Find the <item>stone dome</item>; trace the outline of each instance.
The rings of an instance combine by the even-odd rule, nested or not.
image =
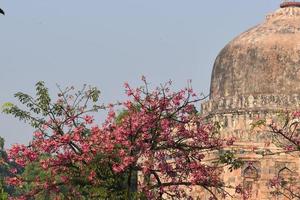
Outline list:
[[[293,2],[297,4],[289,6],[283,6],[273,13],[267,16],[264,22],[252,28],[238,36],[223,48],[216,59],[213,69],[211,83],[210,98],[215,100],[234,96],[257,95],[287,95],[300,94],[300,3]]]

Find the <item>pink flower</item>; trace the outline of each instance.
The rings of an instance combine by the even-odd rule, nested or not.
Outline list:
[[[130,87],[127,81],[126,83],[125,81],[124,85],[125,89],[129,88]]]
[[[292,113],[292,115],[295,119],[296,118],[300,117],[300,111],[296,111]]]
[[[9,170],[11,173],[16,174],[17,173],[17,169],[15,168],[13,168]]]
[[[117,173],[119,173],[123,171],[124,170],[124,166],[122,165],[114,164],[113,167],[113,171]]]
[[[234,137],[232,137],[226,141],[226,145],[230,146],[233,145],[233,144],[236,140],[236,138]]]
[[[9,177],[5,179],[6,184],[14,186],[18,186],[22,183],[21,180],[20,180],[16,177]]]
[[[43,137],[43,133],[38,131],[34,132],[34,137],[38,139],[41,139]]]
[[[83,144],[81,147],[82,152],[85,153],[89,152],[90,150],[90,145],[88,144]]]
[[[71,139],[71,138],[70,134],[66,134],[62,136],[61,137],[61,141],[64,143],[69,143]]]
[[[287,151],[291,151],[295,150],[295,146],[291,145],[288,145],[283,148]]]
[[[77,132],[73,134],[73,138],[71,138],[75,141],[80,141],[81,137],[81,135]]]
[[[86,124],[92,124],[93,122],[93,117],[91,116],[86,115],[84,118]]]
[[[96,172],[92,170],[89,175],[88,178],[89,181],[93,181],[94,180],[96,176]]]
[[[63,182],[65,183],[68,182],[69,178],[66,176],[62,176],[60,177],[62,181]]]

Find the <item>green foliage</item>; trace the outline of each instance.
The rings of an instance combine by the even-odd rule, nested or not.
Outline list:
[[[0,184],[0,200],[7,200],[8,198],[8,192],[7,194],[4,190],[3,183],[3,181],[1,181]]]
[[[234,152],[230,151],[226,150],[228,151],[221,151],[219,157],[220,160],[218,161],[222,164],[230,165],[229,166],[229,170],[232,171],[241,167],[244,163],[241,159],[236,158]]]
[[[2,104],[2,112],[6,114],[12,115],[20,120],[25,122],[29,122],[31,126],[35,128],[39,128],[49,119],[54,119],[60,117],[64,114],[68,116],[75,116],[81,114],[81,110],[87,108],[87,103],[90,99],[94,104],[92,109],[85,112],[96,111],[104,107],[97,105],[97,101],[99,100],[100,92],[96,87],[89,87],[88,89],[86,85],[80,90],[74,94],[69,94],[75,87],[67,87],[64,91],[58,86],[60,93],[57,95],[61,98],[60,101],[52,102],[49,94],[48,89],[43,81],[41,81],[35,84],[36,94],[35,98],[25,93],[19,92],[14,95],[19,101],[22,104],[27,108],[23,109],[9,102]],[[76,99],[72,102],[72,106],[68,104],[70,99]],[[79,104],[85,101],[84,105]]]
[[[263,120],[259,120],[254,122],[250,124],[251,126],[251,128],[252,130],[257,127],[265,126],[266,124],[266,119],[261,119]]]
[[[36,162],[35,162],[28,165],[26,166],[23,173],[22,172],[21,176],[26,182],[22,188],[18,188],[16,192],[18,194],[23,194],[28,192],[32,190],[32,188],[36,187],[35,183],[34,185],[34,180],[38,177],[39,179],[44,180],[51,176],[49,172],[42,169],[39,166]],[[37,196],[36,198],[37,200],[41,200],[45,199],[46,200],[50,199],[50,194],[45,191],[41,191]]]
[[[116,123],[117,124],[121,124],[122,120],[127,116],[129,112],[127,110],[123,110],[119,112],[115,119]]]
[[[132,200],[137,199],[137,195],[136,188],[131,188],[131,193],[130,191],[129,198],[127,193],[128,191],[127,183],[129,176],[129,172],[118,174],[114,173],[112,169],[112,165],[106,162],[102,161],[108,159],[102,155],[98,154],[95,158],[90,164],[88,170],[86,168],[87,174],[92,170],[96,172],[98,177],[101,177],[101,183],[97,185],[90,185],[86,179],[86,177],[77,177],[73,179],[74,185],[78,185],[80,191],[86,199],[95,199],[106,200],[110,199],[115,200],[123,200],[130,199]],[[137,183],[137,173],[133,172],[131,177],[131,181]]]
[[[0,137],[0,150],[3,150],[4,149],[4,145],[5,141],[4,138]]]
[[[29,112],[24,111],[18,107],[11,103],[7,102],[8,103],[3,104],[2,108],[2,112],[6,114],[10,114],[14,116],[14,117],[20,119],[18,120],[22,120],[26,122],[28,121],[32,121],[33,122],[32,117],[31,117]],[[33,123],[31,124],[33,125]]]
[[[0,169],[0,200],[7,200],[8,198],[8,194],[5,190],[4,186],[4,182],[3,180],[6,175],[5,171],[2,168],[4,167],[2,163],[1,165],[2,165]],[[3,143],[4,146],[4,139],[0,137],[2,139]],[[1,156],[0,161],[2,158]]]
[[[49,105],[51,101],[51,99],[48,92],[48,88],[45,87],[45,83],[41,81],[36,84],[36,88],[37,94],[36,92],[37,100],[36,98],[37,104],[42,110],[45,114],[43,115],[46,115],[49,108],[49,107],[46,106]]]
[[[13,188],[7,186],[4,182],[4,180],[5,178],[10,176],[10,171],[9,173],[10,168],[12,168],[17,167],[13,164],[15,163],[11,163],[8,161],[7,154],[4,150],[4,142],[5,142],[4,138],[0,137],[0,175],[0,200],[4,200],[8,199],[8,195],[11,194],[13,194],[14,190]]]
[[[7,113],[5,114],[10,114],[22,121],[29,122],[34,128],[38,128],[39,126],[45,122],[43,118],[39,118],[36,116],[40,114],[44,117],[48,115],[50,110],[51,103],[51,99],[48,92],[48,89],[45,87],[44,82],[41,81],[36,84],[36,97],[35,99],[31,96],[27,94],[20,92],[17,93],[13,96],[16,97],[27,109],[28,110],[24,110],[15,105],[11,103],[5,103],[2,107],[2,112]]]
[[[121,124],[122,121],[127,115],[128,117],[129,111],[124,109],[120,111],[119,111],[116,117],[115,116],[115,120],[116,124]],[[139,111],[141,109],[141,105],[139,104],[135,104],[137,105],[133,105],[132,108],[133,109],[137,111]]]

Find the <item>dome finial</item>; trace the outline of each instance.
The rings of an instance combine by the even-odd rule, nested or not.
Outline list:
[[[284,1],[280,6],[281,8],[292,7],[300,7],[300,2],[298,2],[294,0],[293,1],[291,0],[284,0]]]

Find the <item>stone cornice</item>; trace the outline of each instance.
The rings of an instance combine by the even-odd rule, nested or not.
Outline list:
[[[280,94],[282,95],[276,94],[278,95],[272,94],[260,94],[256,95],[245,95],[229,97],[216,99],[212,99],[206,102],[202,103],[202,114],[206,115],[209,114],[225,113],[248,112],[267,112],[285,110],[295,110],[300,108],[300,94],[294,94],[288,95]]]

